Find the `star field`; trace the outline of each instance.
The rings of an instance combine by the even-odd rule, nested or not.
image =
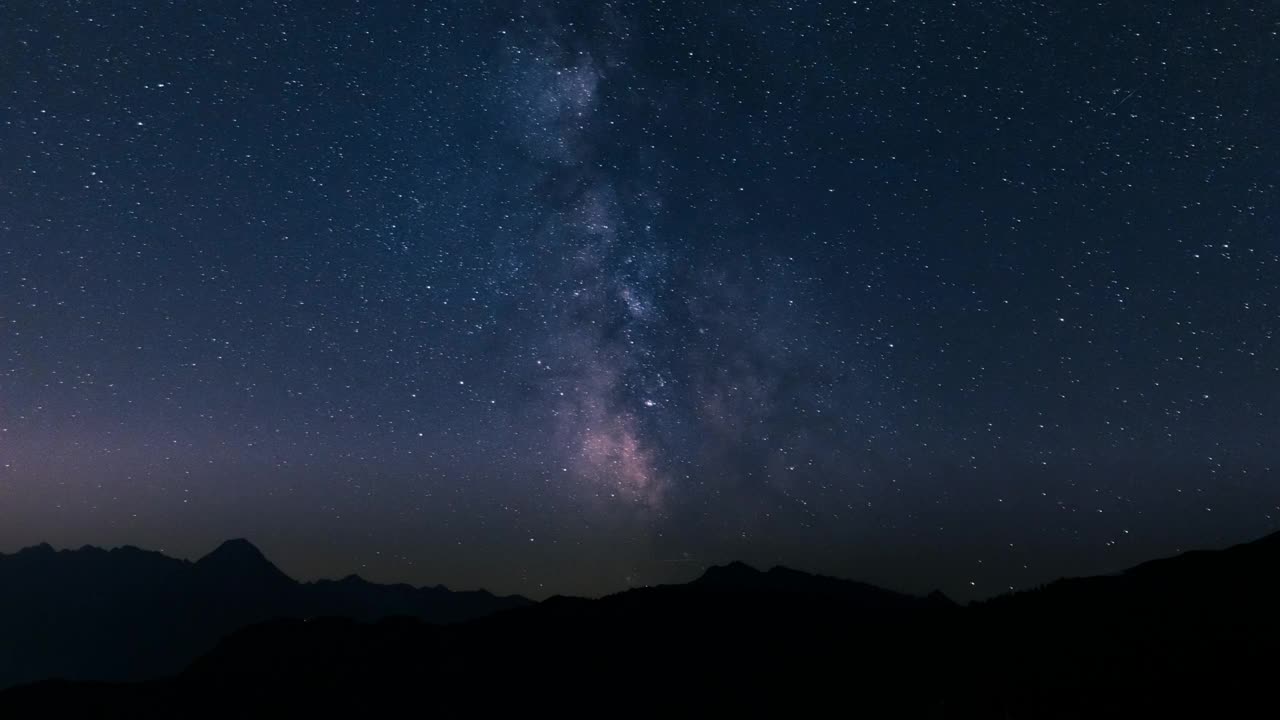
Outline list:
[[[736,559],[854,577],[901,589],[980,597],[1070,574],[1113,570],[1160,553],[1253,539],[1280,521],[1279,144],[1280,9],[1263,3],[823,2],[242,2],[225,4],[15,3],[0,34],[0,547],[129,543],[197,556],[225,537],[248,536],[297,577],[346,575],[531,594],[590,593],[686,579],[706,565]]]

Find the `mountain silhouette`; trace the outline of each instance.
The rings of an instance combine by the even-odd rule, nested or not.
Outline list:
[[[224,542],[213,551],[196,561],[195,566],[204,576],[211,578],[223,577],[240,582],[250,582],[266,584],[287,584],[293,581],[267,559],[256,546],[244,539],[233,539]]]
[[[435,623],[456,622],[531,603],[521,597],[497,597],[483,591],[454,593],[442,587],[427,588],[369,583],[353,576],[340,582],[299,583],[288,577],[246,539],[229,540],[194,563],[131,547],[108,550],[87,546],[77,550],[56,551],[45,543],[0,558],[0,687],[52,677],[87,680],[135,680],[174,674],[234,630],[273,618],[343,616],[367,621],[392,616],[412,617]]]
[[[938,590],[922,598],[896,592],[865,583],[813,574],[777,565],[765,573],[741,562],[734,562],[723,566],[713,566],[689,585],[690,589],[713,592],[732,593],[787,593],[840,598],[847,608],[872,609],[900,609],[905,607],[926,606],[950,607],[956,604]]]
[[[1258,703],[1266,703],[1277,667],[1280,534],[1253,543],[1154,561],[1112,575],[1071,579],[961,607],[937,593],[921,599],[859,583],[782,568],[761,571],[740,563],[714,567],[687,584],[637,588],[598,599],[556,597],[444,626],[406,617],[363,622],[350,618],[275,619],[238,629],[172,678],[146,683],[37,683],[0,693],[0,713],[38,712],[103,717],[266,715],[312,713],[366,715],[393,711],[408,703],[434,715],[552,714],[567,716],[707,715],[824,715],[834,709],[862,716],[1007,718],[1239,716]],[[335,594],[358,593],[364,581],[353,578],[316,584]],[[39,547],[5,559],[28,562],[61,554]],[[156,560],[134,550],[120,557],[139,564]],[[436,589],[391,590],[398,599]]]
[[[1280,583],[1275,572],[1280,565],[1280,532],[1258,540],[1219,550],[1198,550],[1146,562],[1116,574],[1084,578],[1062,579],[1033,590],[1011,593],[977,604],[981,608],[1023,612],[1056,612],[1069,609],[1074,613],[1105,613],[1111,616],[1159,613],[1224,613],[1257,612],[1269,607],[1280,607]]]

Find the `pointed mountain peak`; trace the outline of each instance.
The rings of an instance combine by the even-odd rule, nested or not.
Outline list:
[[[202,558],[199,562],[203,563],[212,560],[235,560],[239,562],[250,561],[257,561],[266,562],[266,558],[257,547],[247,540],[242,538],[226,540],[214,550]]]
[[[239,579],[258,578],[265,578],[275,581],[283,580],[292,582],[288,577],[266,558],[258,548],[245,539],[233,539],[225,542],[196,562],[196,568],[206,573],[213,573],[218,576],[234,577]]]

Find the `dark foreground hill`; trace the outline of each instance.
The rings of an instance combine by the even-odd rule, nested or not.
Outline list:
[[[340,616],[369,621],[397,615],[435,623],[458,622],[531,603],[520,597],[497,597],[485,592],[452,592],[442,587],[416,588],[405,585],[377,585],[352,576],[343,580],[298,583],[280,571],[246,540],[231,540],[194,563],[131,547],[108,550],[89,547],[71,551],[56,551],[45,544],[0,557],[0,687],[52,677],[89,680],[135,680],[173,675],[234,630],[269,619]]]
[[[530,716],[797,716],[1054,718],[1059,717],[1244,717],[1255,704],[1267,709],[1277,669],[1280,535],[1256,543],[1145,564],[1116,576],[1070,580],[961,609],[938,595],[918,599],[865,585],[778,569],[763,573],[738,564],[712,569],[694,583],[634,590],[597,600],[560,598],[446,627],[401,618],[370,623],[331,619],[273,621],[239,630],[175,678],[143,684],[40,683],[0,694],[0,711],[100,717],[334,715],[366,716],[407,710],[428,717],[481,716],[509,713]]]

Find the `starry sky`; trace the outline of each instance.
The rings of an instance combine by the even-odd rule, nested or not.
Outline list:
[[[4,2],[0,42],[0,551],[45,541],[61,546],[134,544],[192,558],[228,537],[246,536],[297,578],[346,575],[546,596],[688,580],[708,565],[739,558],[973,599],[1071,574],[1111,571],[1155,555],[1252,539],[1280,527],[1280,84],[1280,4],[1242,1],[800,0],[794,2],[310,1],[147,2]]]

